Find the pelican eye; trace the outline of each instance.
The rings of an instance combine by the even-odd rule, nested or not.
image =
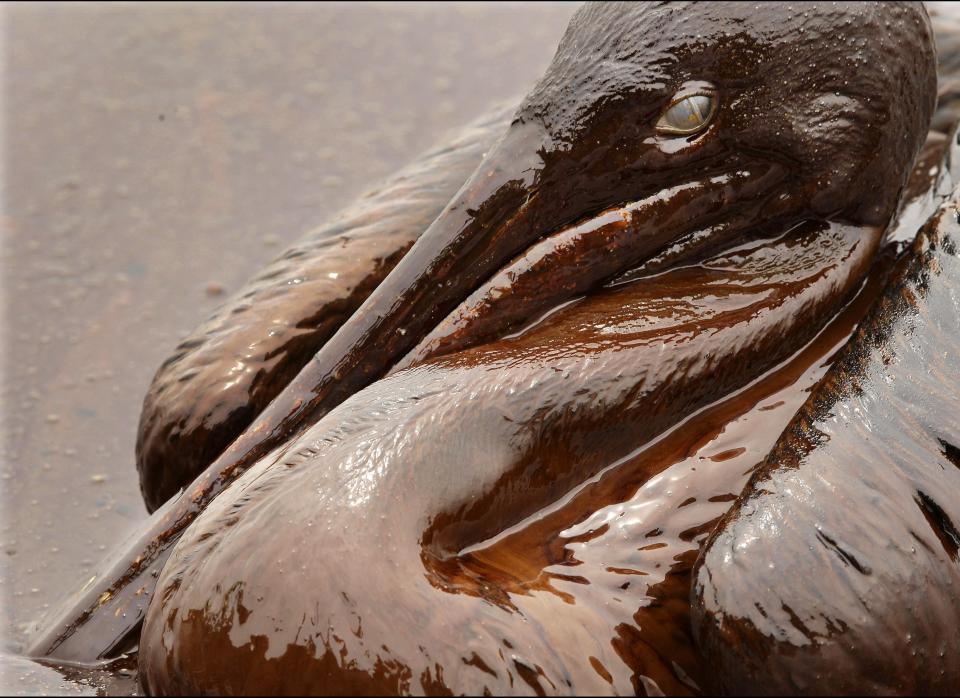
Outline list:
[[[696,133],[704,129],[709,123],[714,114],[716,107],[716,96],[708,93],[698,93],[683,97],[672,102],[660,117],[656,125],[656,130],[663,134],[673,134],[688,135]]]

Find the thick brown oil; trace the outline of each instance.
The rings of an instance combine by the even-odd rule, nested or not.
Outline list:
[[[689,632],[690,572],[702,542],[739,494],[754,468],[760,463],[878,294],[893,259],[892,249],[880,256],[858,293],[838,316],[814,339],[785,362],[738,392],[688,417],[665,434],[586,483],[560,503],[536,514],[490,541],[472,546],[460,554],[461,580],[474,578],[479,588],[495,586],[508,594],[507,602],[522,612],[529,606],[556,605],[556,613],[572,616],[609,641],[615,662],[589,658],[597,673],[611,684],[611,690],[652,695],[697,695],[709,669],[700,663]],[[622,623],[623,606],[637,609],[630,624]],[[618,609],[605,615],[604,608]]]
[[[204,511],[184,534],[159,577],[141,637],[140,669],[148,690],[175,694],[199,686],[218,691],[395,692],[694,693],[706,682],[690,634],[690,571],[700,544],[742,488],[879,291],[890,255],[874,256],[877,231],[814,226],[722,254],[711,261],[591,296],[514,338],[402,370],[351,399],[274,456],[261,460]]]

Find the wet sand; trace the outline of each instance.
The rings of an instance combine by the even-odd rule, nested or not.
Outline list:
[[[136,425],[144,393],[154,372],[176,343],[233,290],[305,231],[320,223],[427,147],[498,100],[521,94],[544,69],[575,6],[551,4],[519,5],[162,5],[89,5],[4,6],[2,325],[3,362],[0,557],[3,641],[0,652],[17,653],[27,630],[49,606],[90,578],[99,560],[147,515],[138,490],[133,457]],[[0,688],[23,689],[16,663],[0,662]],[[35,691],[52,685],[36,679]]]

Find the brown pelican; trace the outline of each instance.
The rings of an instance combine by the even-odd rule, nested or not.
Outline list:
[[[748,556],[747,566],[723,552],[759,537],[776,552],[780,540],[747,515],[767,501],[763,473],[780,473],[785,459],[776,438],[884,283],[884,238],[929,127],[937,90],[933,32],[923,6],[910,4],[611,3],[584,6],[574,17],[545,75],[515,110],[478,124],[453,146],[430,154],[338,221],[291,250],[230,301],[161,368],[145,404],[138,451],[144,493],[155,519],[35,644],[35,654],[83,661],[106,656],[139,643],[141,680],[150,693],[687,692],[712,687],[762,688],[768,676],[804,691],[831,687],[822,667],[779,635],[776,646],[726,575],[741,573],[779,599],[780,591],[757,560],[776,562],[774,554]],[[841,628],[804,634],[812,648],[838,638],[855,670],[844,688],[903,689],[893,680],[928,666],[906,659],[873,684],[863,684],[874,655],[844,646]],[[775,448],[706,548],[692,586],[690,571],[700,546],[771,446]],[[920,508],[935,518],[944,510],[926,490]],[[855,560],[844,542],[828,530],[823,541]],[[955,659],[952,670],[923,688],[956,685]],[[722,448],[738,429],[752,447]],[[781,544],[784,556],[805,540],[799,532]],[[943,138],[927,145],[935,165],[944,149]],[[796,668],[820,671],[804,685]],[[704,670],[703,655],[715,658],[720,671]]]

